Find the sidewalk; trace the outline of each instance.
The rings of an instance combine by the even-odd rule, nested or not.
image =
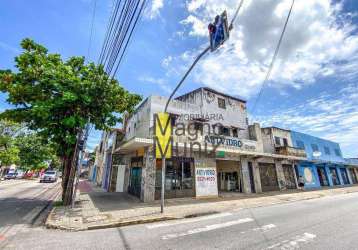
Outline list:
[[[198,199],[192,198],[170,199],[166,200],[165,214],[161,214],[159,201],[148,203],[140,202],[137,198],[127,194],[117,193],[108,193],[86,181],[80,181],[78,198],[74,209],[63,207],[54,207],[46,222],[47,228],[52,228],[76,231],[115,227],[173,219],[179,219],[233,210],[257,207],[303,200],[313,199],[318,198],[355,192],[358,192],[358,186],[354,186],[306,191],[291,190],[276,192],[269,192],[261,194],[252,194],[226,193],[217,198],[209,199]]]

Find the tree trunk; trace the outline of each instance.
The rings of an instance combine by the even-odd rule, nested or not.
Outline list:
[[[63,157],[62,168],[62,201],[66,200],[65,199],[65,195],[66,193],[69,174],[70,165],[71,161],[70,160],[72,156],[71,154],[70,157],[66,156]]]
[[[74,155],[73,156],[68,162],[67,167],[68,165],[67,172],[68,170],[67,179],[68,177],[64,192],[63,202],[65,206],[71,205],[73,193],[74,182],[76,170],[76,165],[78,157],[77,156],[77,150],[76,150]]]

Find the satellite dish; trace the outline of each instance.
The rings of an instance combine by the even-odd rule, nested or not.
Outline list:
[[[313,154],[314,157],[319,157],[323,154],[319,151],[314,151]]]

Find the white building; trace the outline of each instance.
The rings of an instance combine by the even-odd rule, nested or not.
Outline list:
[[[294,176],[293,166],[295,161],[304,160],[304,156],[288,150],[277,151],[265,144],[271,143],[265,129],[261,129],[259,124],[249,125],[247,117],[246,101],[219,92],[209,88],[199,88],[171,101],[168,110],[173,128],[174,156],[166,162],[166,175],[165,194],[166,198],[183,197],[199,197],[216,196],[221,192],[239,192],[248,193],[282,189],[287,188],[283,165],[291,167],[290,173]],[[144,201],[151,201],[160,197],[161,181],[161,160],[154,157],[153,150],[153,137],[154,115],[163,111],[168,98],[157,96],[150,96],[141,103],[133,114],[125,120],[124,134],[113,143],[113,153],[116,158],[116,170],[111,172],[109,183],[117,186],[115,190],[122,190],[137,196]],[[182,133],[184,128],[190,124],[190,129]],[[215,152],[207,155],[216,148]]]

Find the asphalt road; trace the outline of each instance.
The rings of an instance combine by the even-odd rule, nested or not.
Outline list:
[[[36,180],[8,180],[0,182],[0,249],[4,248],[4,243],[9,239],[15,237],[18,233],[27,232],[40,223],[41,219],[41,212],[47,207],[49,203],[55,196],[59,194],[60,188],[60,183],[40,183]]]
[[[357,249],[358,241],[358,193],[353,193],[336,196],[250,209],[244,209],[183,220],[171,221],[109,229],[78,232],[67,232],[36,227],[21,231],[7,239],[4,249]],[[0,204],[0,212],[4,211]],[[8,223],[12,219],[7,218]]]

